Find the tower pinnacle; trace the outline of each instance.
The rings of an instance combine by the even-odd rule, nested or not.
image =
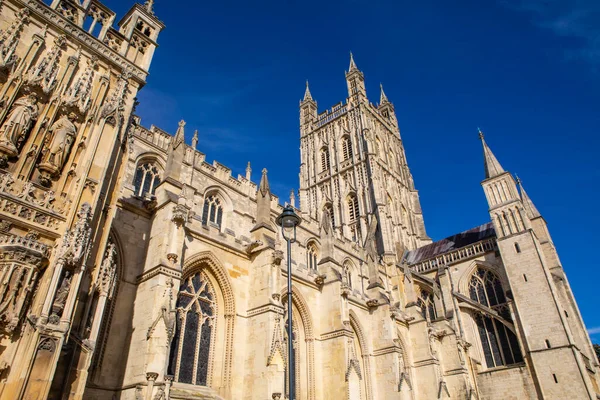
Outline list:
[[[198,134],[198,130],[195,130],[194,135],[192,139],[192,146],[195,150],[197,147],[198,141],[199,139]]]
[[[531,219],[533,219],[542,216],[539,212],[523,187],[522,182],[517,175],[516,179],[518,184],[522,202],[527,215]]]
[[[147,11],[152,15],[154,15],[154,11],[153,8],[154,4],[154,0],[147,0],[144,5]]]
[[[485,141],[483,132],[478,127],[479,137],[482,142],[484,153],[485,179],[492,178],[501,174],[505,172],[504,170],[494,155],[491,150],[487,145]]]
[[[306,81],[306,87],[304,96],[303,101],[313,100],[309,87],[309,83],[307,79]]]
[[[354,60],[352,52],[350,52],[350,60],[349,71],[347,72],[355,71],[353,70],[358,70],[358,68]]]
[[[389,101],[384,91],[382,84],[380,82],[380,105],[385,103],[389,103]]]

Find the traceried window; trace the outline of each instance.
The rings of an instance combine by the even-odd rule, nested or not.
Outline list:
[[[321,151],[321,168],[322,172],[324,171],[328,171],[330,168],[330,156],[329,151],[328,149],[324,147]]]
[[[216,195],[213,194],[206,197],[203,208],[202,221],[203,225],[207,225],[210,223],[220,227],[222,222],[223,212],[223,207],[222,200]]]
[[[351,140],[349,136],[345,136],[343,139],[342,145],[343,155],[343,159],[346,160],[351,159],[353,154]]]
[[[488,368],[520,363],[523,359],[516,335],[503,321],[510,324],[512,321],[506,298],[499,278],[493,272],[479,267],[471,278],[469,286],[469,295],[471,299],[495,311],[500,318],[494,318],[487,314],[481,313],[474,315],[480,337],[485,360]]]
[[[317,247],[314,243],[310,243],[307,248],[307,264],[309,269],[312,270],[317,270],[318,255],[318,251]]]
[[[170,350],[168,374],[173,375],[175,381],[195,385],[207,386],[210,367],[209,363],[210,355],[213,351],[217,317],[217,304],[214,290],[211,283],[205,273],[201,271],[185,279],[181,284],[176,307],[176,320],[175,333]]]
[[[353,195],[348,198],[348,202],[349,220],[350,223],[355,222],[359,219],[359,208],[357,196]]]
[[[435,320],[437,317],[437,313],[434,298],[432,293],[422,288],[419,297],[417,300],[417,304],[421,310],[421,314],[426,320],[431,321]]]
[[[138,165],[134,179],[134,193],[136,196],[143,197],[154,195],[156,188],[160,182],[160,171],[154,162],[145,162]]]

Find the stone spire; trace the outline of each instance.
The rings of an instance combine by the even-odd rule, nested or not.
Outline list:
[[[251,179],[251,175],[252,171],[250,160],[247,164],[247,166],[245,172],[245,176],[248,181],[252,180]]]
[[[195,149],[197,149],[198,139],[199,141],[198,134],[198,130],[195,130],[194,135],[192,139],[192,147]]]
[[[307,79],[306,83],[306,87],[304,96],[303,101],[311,101],[313,100],[309,87],[309,83]]]
[[[263,227],[275,233],[275,231],[271,223],[271,201],[272,197],[269,186],[267,174],[267,169],[262,169],[262,176],[256,196],[257,208],[256,225],[252,228],[251,232],[255,231],[262,227]]]
[[[179,123],[178,128],[175,135],[173,139],[173,143],[172,148],[175,149],[184,143],[185,134],[185,130],[184,130],[186,123],[183,119]]]
[[[380,82],[380,105],[385,103],[389,103],[389,101],[384,91],[382,84]]]
[[[481,139],[483,147],[484,155],[485,177],[486,179],[495,177],[505,172],[504,170],[490,149],[487,145],[484,138],[483,132],[479,128],[479,138]]]
[[[523,187],[521,180],[517,177],[517,181],[519,188],[520,193],[522,202],[527,215],[531,219],[535,219],[533,218],[541,217],[541,215],[532,201]]]
[[[350,63],[348,72],[357,71],[358,71],[357,65],[356,64],[354,60],[352,52],[350,52]]]

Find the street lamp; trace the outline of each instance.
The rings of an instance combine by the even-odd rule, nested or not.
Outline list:
[[[288,309],[288,322],[287,326],[288,348],[288,372],[289,394],[289,400],[295,400],[295,385],[293,344],[292,315],[292,284],[291,253],[291,243],[296,242],[296,227],[301,224],[301,219],[294,211],[293,206],[287,205],[276,219],[276,224],[282,227],[282,234],[287,243],[288,262],[287,265],[287,277],[288,297],[287,301]]]

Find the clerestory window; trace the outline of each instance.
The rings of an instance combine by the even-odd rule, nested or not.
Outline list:
[[[213,194],[205,198],[204,206],[203,208],[202,223],[205,225],[211,224],[215,225],[220,228],[221,226],[223,215],[223,205],[221,199],[217,196]]]
[[[508,323],[512,321],[506,298],[499,278],[493,272],[479,267],[471,278],[469,286],[469,295],[471,299],[497,312],[501,319],[491,317],[487,314],[479,313],[475,314],[475,320],[479,334],[485,360],[488,368],[520,363],[523,359],[516,335],[502,320]]]
[[[136,196],[143,197],[154,195],[156,188],[160,182],[160,171],[154,162],[146,162],[138,165],[134,179],[134,193]]]

